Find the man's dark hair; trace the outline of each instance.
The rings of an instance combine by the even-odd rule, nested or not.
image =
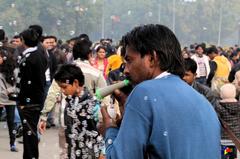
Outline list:
[[[22,37],[20,35],[16,35],[12,37],[14,38],[12,39],[20,39],[22,42]]]
[[[20,32],[20,36],[21,36],[23,40],[25,45],[29,47],[34,47],[38,45],[38,35],[36,31],[32,29],[26,29],[28,30],[24,30],[21,34]]]
[[[56,43],[57,41],[57,37],[52,35],[47,35],[49,36],[42,36],[41,41],[42,42],[44,42],[44,40],[49,39],[54,39]]]
[[[56,72],[54,76],[54,79],[58,82],[64,83],[73,84],[73,83],[75,79],[79,81],[79,86],[83,86],[84,84],[84,77],[83,73],[80,68],[73,64],[64,64],[60,66]]]
[[[194,60],[190,58],[186,58],[185,60],[184,58],[184,62],[185,66],[184,64],[185,68],[185,71],[191,71],[193,74],[196,73],[197,69],[197,64]]]
[[[0,41],[6,40],[5,39],[5,31],[2,29],[0,29]]]
[[[89,55],[91,52],[91,48],[92,42],[86,39],[82,39],[84,40],[80,40],[76,41],[76,42],[73,47],[73,57],[75,60],[79,58],[82,60],[88,60],[89,56]]]
[[[217,50],[216,46],[212,45],[214,46],[210,46],[210,47],[206,49],[206,54],[209,55],[207,54],[212,54],[213,53],[218,54],[218,50]]]
[[[45,36],[49,39],[54,39],[56,43],[58,41],[57,37],[53,35],[47,35],[49,36]]]
[[[128,47],[126,46],[130,47],[141,54],[141,57],[143,57],[147,54],[152,54],[152,56],[155,50],[159,60],[160,68],[163,71],[167,71],[173,74],[178,75],[181,77],[184,75],[184,64],[183,57],[182,57],[180,44],[178,40],[174,34],[170,29],[165,26],[157,24],[151,24],[147,25],[141,26],[135,28],[130,32],[123,36],[121,42],[124,48]]]
[[[36,31],[38,36],[38,40],[40,41],[40,38],[41,40],[43,30],[41,26],[39,25],[31,25],[30,24],[29,29],[32,29]]]

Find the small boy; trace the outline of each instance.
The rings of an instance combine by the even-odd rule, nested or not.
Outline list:
[[[214,107],[216,109],[220,106],[218,100],[217,96],[212,92],[210,88],[205,85],[204,85],[200,83],[195,80],[197,75],[196,70],[197,72],[197,66],[196,62],[192,59],[190,58],[186,58],[188,59],[184,59],[185,69],[185,73],[183,79],[184,81],[190,85],[197,91],[201,94],[205,96],[208,100]]]
[[[80,68],[72,64],[66,64],[61,66],[55,75],[55,79],[61,89],[62,93],[67,96],[67,104],[64,111],[64,122],[66,126],[65,132],[66,140],[68,147],[67,146],[68,152],[68,158],[75,159],[85,159],[90,157],[93,158],[98,158],[102,149],[104,144],[102,136],[97,131],[96,123],[93,118],[93,109],[96,104],[96,100],[93,97],[85,87],[83,87],[84,83],[84,76]]]

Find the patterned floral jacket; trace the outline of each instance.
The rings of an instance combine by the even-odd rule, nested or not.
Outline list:
[[[93,109],[96,105],[96,101],[86,88],[82,91],[82,92],[80,97],[74,96],[76,97],[67,97],[66,102],[67,100],[67,106],[65,107],[64,116],[64,120],[66,127],[65,133],[66,137],[66,141],[68,145],[68,157],[72,159],[84,159],[89,158],[90,155],[92,159],[93,158],[98,158],[102,149],[104,145],[103,138],[99,133],[97,130],[96,123],[93,118]]]

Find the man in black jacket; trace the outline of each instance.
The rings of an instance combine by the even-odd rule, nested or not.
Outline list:
[[[22,58],[18,60],[19,67],[18,80],[17,86],[19,94],[18,101],[19,108],[23,126],[23,139],[24,147],[23,158],[26,159],[38,158],[39,154],[38,149],[38,143],[37,126],[40,114],[40,112],[44,102],[44,96],[45,74],[47,64],[47,60],[44,54],[40,53],[38,47],[37,48],[38,42],[38,35],[35,30],[31,29],[27,29],[20,34],[23,39],[24,43],[23,44],[25,48],[24,52],[22,54]]]

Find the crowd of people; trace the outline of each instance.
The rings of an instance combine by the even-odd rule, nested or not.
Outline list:
[[[232,131],[238,141],[240,137],[240,105],[239,101],[240,89],[240,46],[224,48],[203,44],[193,44],[182,49],[177,38],[171,30],[165,26],[156,24],[149,24],[136,27],[124,35],[116,46],[111,39],[102,39],[93,43],[87,34],[81,34],[64,42],[53,35],[44,35],[41,25],[32,25],[11,39],[7,38],[3,29],[0,30],[0,117],[4,109],[6,113],[10,142],[10,151],[18,152],[15,141],[20,129],[23,137],[23,159],[39,158],[38,145],[47,128],[58,127],[59,147],[60,147],[59,158],[64,159],[86,159],[90,158],[99,159],[110,158],[123,159],[127,158],[136,159],[146,158],[155,159],[201,159],[205,158],[212,159],[236,159],[238,154],[236,144],[225,129]],[[116,90],[109,96],[99,99],[95,95],[98,88],[103,88],[126,79],[130,80],[130,85]]]

